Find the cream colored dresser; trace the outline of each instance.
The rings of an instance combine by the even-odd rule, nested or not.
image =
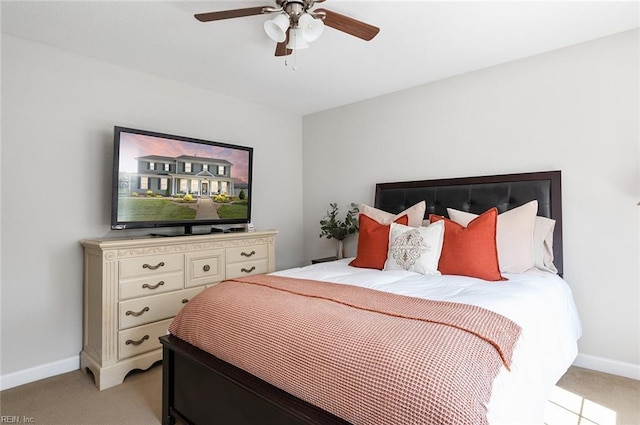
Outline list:
[[[157,338],[165,334],[172,319],[183,305],[205,288],[228,278],[275,271],[275,238],[278,231],[248,232],[189,236],[83,240],[84,254],[84,316],[83,349],[81,356],[81,370],[86,373],[87,369],[92,370],[97,388],[102,390],[122,383],[127,373],[134,369],[146,369],[162,358],[161,346]]]

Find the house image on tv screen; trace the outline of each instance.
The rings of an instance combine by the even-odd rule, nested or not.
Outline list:
[[[176,157],[150,155],[136,158],[138,166],[136,173],[120,173],[120,195],[125,196],[135,192],[142,195],[151,192],[157,195],[170,196],[189,194],[197,196],[211,196],[221,194],[232,196],[239,196],[242,190],[247,195],[248,185],[231,177],[231,169],[233,164],[223,159],[209,158],[183,155]]]

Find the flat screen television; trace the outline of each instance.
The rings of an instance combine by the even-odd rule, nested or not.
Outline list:
[[[115,230],[183,226],[186,234],[193,234],[193,226],[210,226],[211,231],[220,231],[219,225],[245,224],[251,222],[252,172],[253,148],[212,141],[115,126],[114,131],[114,144],[111,228]],[[244,230],[246,227],[231,227],[231,230]],[[226,231],[231,226],[222,226]]]

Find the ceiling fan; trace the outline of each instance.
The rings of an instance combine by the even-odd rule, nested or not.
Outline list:
[[[205,22],[256,15],[276,13],[278,15],[264,23],[265,32],[277,43],[275,51],[275,56],[287,56],[294,50],[308,47],[308,43],[317,40],[322,33],[325,25],[367,41],[372,39],[379,33],[379,28],[341,14],[325,9],[319,9],[311,10],[316,3],[321,3],[326,0],[275,0],[276,6],[262,6],[214,12],[200,13],[194,15],[197,20]]]

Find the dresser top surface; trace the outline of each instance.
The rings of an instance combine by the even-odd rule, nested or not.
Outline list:
[[[278,230],[266,230],[262,231],[217,233],[194,235],[164,236],[147,236],[112,238],[91,238],[81,240],[81,244],[85,247],[93,247],[105,249],[116,248],[128,248],[136,246],[147,246],[176,245],[196,243],[206,243],[255,239],[269,237],[274,237],[278,234]]]

